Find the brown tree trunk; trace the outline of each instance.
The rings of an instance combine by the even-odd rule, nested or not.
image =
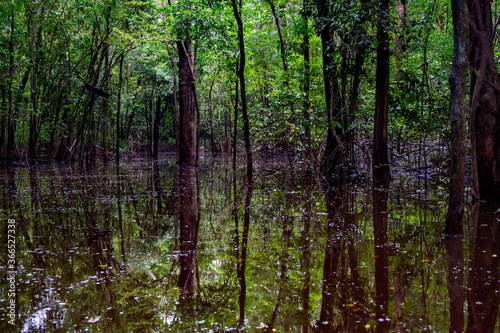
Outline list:
[[[198,159],[198,114],[196,104],[194,71],[192,67],[194,60],[192,49],[192,39],[185,39],[187,40],[177,42],[179,60],[178,64],[179,70],[179,113],[178,136],[178,163],[182,165],[197,165]]]
[[[472,158],[472,177],[473,181],[472,190],[473,197],[478,200],[492,200],[500,198],[500,132],[498,131],[500,111],[500,81],[494,55],[491,4],[490,0],[468,0],[470,38],[469,59],[471,72],[470,77],[470,118]]]
[[[374,125],[373,152],[373,177],[376,179],[381,179],[390,180],[390,170],[388,156],[388,121],[389,77],[389,65],[390,59],[389,36],[388,31],[390,24],[390,13],[389,0],[381,0],[379,3],[380,9],[377,28],[377,56],[376,79],[376,95]]]
[[[450,106],[451,114],[451,162],[448,211],[446,219],[445,232],[448,234],[457,234],[462,233],[462,220],[464,212],[465,156],[466,154],[466,113],[467,109],[466,90],[467,69],[468,67],[467,59],[468,31],[467,8],[465,0],[452,0],[452,9],[454,32],[454,51],[452,67],[449,79],[451,92]]]

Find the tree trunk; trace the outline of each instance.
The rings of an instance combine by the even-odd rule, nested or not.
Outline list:
[[[252,155],[250,138],[249,121],[247,110],[246,88],[244,71],[245,67],[245,57],[244,36],[242,19],[236,3],[236,0],[232,0],[233,11],[238,27],[238,38],[240,53],[239,66],[238,70],[238,74],[240,85],[241,102],[241,106],[244,129],[244,135],[245,147],[247,159],[247,178],[252,179],[253,171],[253,159]]]
[[[310,125],[310,115],[309,111],[310,107],[310,84],[311,80],[310,65],[310,50],[309,33],[308,22],[310,14],[308,6],[308,0],[303,0],[302,7],[303,36],[302,46],[302,50],[304,63],[303,86],[304,97],[303,104],[303,124],[305,137],[304,141],[305,145],[306,158],[311,161],[312,155],[312,145]]]
[[[286,112],[284,112],[285,130],[285,144],[286,154],[289,160],[290,166],[291,168],[293,166],[292,162],[293,158],[292,153],[292,144],[290,136],[291,130],[290,122],[294,123],[293,114],[293,104],[290,98],[289,84],[288,73],[288,64],[286,55],[286,48],[281,25],[280,19],[275,7],[274,1],[270,1],[271,8],[276,25],[279,37],[280,43],[280,50],[282,61],[282,66],[284,74],[283,86],[284,92],[285,103],[286,109],[289,109],[291,114],[292,119],[290,119]]]
[[[195,81],[194,72],[191,65],[194,61],[192,49],[192,39],[185,39],[187,40],[177,42],[179,58],[178,66],[179,70],[179,126],[178,131],[179,135],[178,150],[178,163],[182,165],[197,165],[198,159],[198,115],[195,98]]]
[[[161,96],[157,96],[156,101],[156,110],[154,118],[153,129],[153,148],[152,152],[154,157],[157,157],[159,152],[159,123],[162,115],[161,108]]]
[[[473,197],[478,200],[492,200],[500,198],[500,134],[498,130],[500,111],[500,81],[494,55],[491,4],[490,0],[468,0],[470,38],[469,59],[471,71],[470,78],[470,118],[472,158],[472,177],[473,181],[472,190]]]
[[[324,153],[321,160],[321,166],[322,172],[329,176],[333,176],[338,170],[342,163],[341,135],[341,130],[339,125],[341,118],[341,106],[340,93],[337,81],[334,76],[336,70],[331,48],[333,44],[333,36],[328,24],[325,24],[321,30],[320,34],[322,46],[323,64],[323,75],[325,91],[325,96],[328,128],[326,145]],[[322,19],[327,19],[330,15],[328,7],[328,1],[322,0],[317,3],[319,15]]]
[[[376,93],[375,110],[374,127],[373,150],[373,178],[378,179],[385,178],[385,180],[390,180],[390,170],[388,156],[388,120],[389,76],[389,65],[390,59],[389,36],[388,31],[390,24],[390,13],[389,0],[381,0],[379,4],[380,8],[377,30],[377,56],[376,79]]]
[[[120,58],[119,67],[119,77],[118,92],[117,103],[116,126],[116,162],[118,163],[120,159],[120,140],[121,132],[120,134],[121,128],[120,123],[121,103],[121,99],[123,80],[123,69],[124,55],[122,54]]]
[[[108,98],[104,97],[102,102],[103,110],[102,138],[103,160],[106,164],[109,160],[109,103]],[[102,52],[104,52],[104,63],[105,63],[104,67],[103,90],[108,93],[108,85],[110,77],[109,70],[110,70],[109,59],[109,45],[106,41],[104,43]]]
[[[458,234],[462,233],[462,220],[464,212],[465,156],[466,156],[466,113],[467,109],[466,90],[467,71],[468,67],[467,61],[468,29],[467,11],[466,0],[452,0],[452,9],[454,32],[454,53],[451,71],[449,79],[451,92],[450,106],[451,114],[451,163],[449,193],[449,202],[445,228],[446,234]]]

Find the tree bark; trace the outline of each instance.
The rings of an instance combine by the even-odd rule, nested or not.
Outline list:
[[[468,0],[470,38],[469,59],[471,72],[470,77],[470,118],[472,158],[472,196],[478,200],[489,201],[500,198],[500,134],[498,130],[500,111],[500,81],[494,55],[491,4],[490,0]]]
[[[182,165],[197,165],[198,159],[198,115],[195,98],[195,80],[194,73],[190,65],[194,63],[192,48],[192,39],[188,38],[183,41],[178,41],[177,44],[179,59],[178,65],[179,69],[179,100],[178,151],[178,163]]]
[[[468,25],[466,0],[451,0],[454,31],[454,52],[452,66],[449,80],[451,92],[450,106],[451,114],[451,162],[448,211],[446,219],[445,230],[446,234],[462,234],[462,220],[464,212],[465,157],[466,155],[466,113],[467,109],[466,90],[467,69]]]
[[[380,9],[377,28],[377,56],[376,79],[376,95],[374,125],[373,152],[373,175],[374,179],[382,179],[389,180],[391,176],[388,157],[388,121],[389,77],[389,70],[390,54],[388,29],[390,24],[390,4],[389,0],[381,0],[379,3]]]

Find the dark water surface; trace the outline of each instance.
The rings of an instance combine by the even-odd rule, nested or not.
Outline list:
[[[278,161],[256,166],[253,186],[246,186],[243,168],[233,177],[231,165],[222,159],[206,161],[197,168],[178,168],[171,158],[109,165],[92,171],[60,165],[0,170],[1,243],[0,292],[0,332],[224,332],[244,329],[248,332],[440,332],[468,330],[475,332],[498,332],[500,232],[498,206],[475,203],[465,214],[464,236],[443,234],[447,192],[441,188],[429,194],[399,178],[388,189],[364,184],[336,186],[296,165],[293,171]]]

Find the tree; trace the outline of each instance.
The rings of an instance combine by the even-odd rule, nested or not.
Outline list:
[[[389,35],[388,31],[390,26],[390,0],[380,0],[379,5],[377,28],[377,55],[376,78],[376,92],[373,143],[373,177],[378,179],[385,178],[386,180],[390,179],[390,170],[388,156],[388,126],[389,90],[389,72],[390,58]]]
[[[451,111],[451,131],[453,134],[451,138],[451,161],[448,214],[447,213],[445,230],[447,234],[454,234],[462,232],[461,222],[463,217],[464,209],[465,158],[466,156],[466,119],[467,103],[466,99],[467,59],[468,31],[467,8],[466,1],[462,0],[452,0],[452,8],[454,36],[454,50],[453,61],[449,79],[451,91],[450,109]]]
[[[493,32],[491,6],[491,2],[487,0],[468,0],[467,5],[469,13],[470,42],[469,49],[470,83],[470,118],[472,170],[472,177],[473,181],[472,190],[473,197],[478,200],[492,200],[500,198],[500,133],[498,129],[500,122],[500,80],[496,65],[493,44]]]
[[[192,45],[193,41],[186,30],[186,34],[183,39],[177,42],[177,46],[179,58],[178,66],[179,70],[179,125],[178,160],[179,164],[196,165],[198,161],[198,128],[199,116],[195,82],[194,63],[194,59],[192,49]]]
[[[243,124],[245,147],[247,162],[247,175],[249,186],[252,181],[253,169],[253,159],[251,147],[249,121],[247,107],[246,87],[245,76],[245,70],[246,60],[244,38],[243,24],[240,11],[235,0],[232,0],[233,11],[238,27],[238,40],[240,55],[238,71],[239,83],[240,83],[241,105]]]
[[[326,0],[318,0],[317,5],[318,15],[321,21],[320,26],[320,33],[322,49],[323,63],[323,76],[327,118],[328,130],[325,150],[321,160],[321,168],[324,173],[331,176],[342,163],[342,155],[340,133],[341,103],[340,92],[336,78],[336,68],[334,60],[333,47],[333,35],[329,21],[330,15],[329,2]]]

